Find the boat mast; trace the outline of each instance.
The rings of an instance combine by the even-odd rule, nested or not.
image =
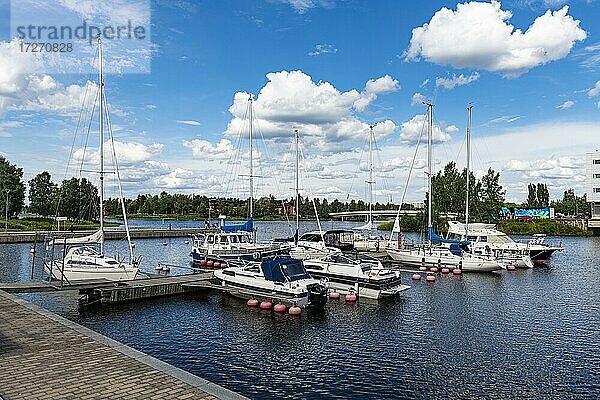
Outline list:
[[[252,95],[250,95],[249,100],[249,145],[250,173],[249,177],[250,181],[250,186],[249,213],[249,218],[253,218],[253,198],[254,186],[253,163],[253,102]]]
[[[432,123],[433,103],[427,103],[428,111],[428,145],[427,168],[428,198],[428,244],[431,245],[431,235],[433,227],[432,224]]]
[[[99,66],[99,135],[100,141],[99,145],[100,161],[100,202],[99,206],[100,220],[100,229],[101,233],[100,242],[100,254],[104,254],[104,223],[103,219],[104,215],[104,155],[103,146],[104,148],[103,130],[103,90],[104,86],[103,75],[103,56],[101,38],[98,36]]]
[[[373,196],[373,154],[373,148],[372,150],[373,142],[373,125],[370,125],[369,142],[369,178],[368,182],[369,190],[369,209],[368,224],[371,231],[372,227],[373,216],[372,212]]]
[[[469,220],[469,201],[470,171],[470,162],[471,152],[470,147],[471,125],[471,115],[472,107],[470,104],[467,108],[468,114],[467,128],[466,135],[466,149],[467,153],[466,168],[466,196],[465,219],[465,239],[466,241],[468,236]]]
[[[295,244],[299,243],[298,242],[299,234],[299,129],[294,129],[295,139],[296,160],[295,183],[295,217],[296,229],[294,239]]]

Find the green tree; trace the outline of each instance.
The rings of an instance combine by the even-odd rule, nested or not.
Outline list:
[[[538,183],[536,192],[537,200],[538,207],[543,208],[548,207],[550,202],[549,196],[549,192],[546,184]]]
[[[505,200],[505,194],[506,192],[500,184],[499,180],[500,174],[495,172],[493,169],[489,168],[486,174],[481,178],[481,206],[486,215],[487,219],[491,218],[496,219],[500,212],[502,206]]]
[[[59,215],[64,216],[74,221],[79,220],[86,220],[90,221],[98,217],[99,212],[98,207],[99,205],[98,190],[90,181],[85,178],[79,179],[74,177],[63,181],[59,190]]]
[[[6,212],[6,204],[8,198],[8,215],[11,216],[16,214],[23,210],[25,194],[25,186],[21,180],[23,175],[23,171],[22,168],[18,168],[0,155],[0,208],[2,216],[4,216]]]
[[[528,187],[528,195],[527,200],[525,204],[526,207],[531,208],[538,208],[539,206],[537,193],[537,189],[535,184],[529,184]]]
[[[56,213],[57,185],[52,182],[50,172],[44,171],[37,175],[28,182],[29,186],[29,212],[38,214],[44,216],[54,215]]]

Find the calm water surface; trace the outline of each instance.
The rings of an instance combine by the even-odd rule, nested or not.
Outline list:
[[[204,378],[255,399],[351,398],[398,399],[411,398],[600,399],[600,238],[551,238],[565,245],[565,251],[554,256],[548,266],[510,272],[441,277],[433,284],[412,282],[408,273],[404,280],[412,287],[400,297],[379,303],[366,301],[350,304],[331,300],[323,312],[305,312],[300,318],[248,309],[243,301],[216,293],[160,299],[102,308],[82,310],[77,308],[77,294],[56,293],[22,295],[27,299],[92,329]],[[144,255],[144,269],[151,273],[158,261],[187,266],[190,247],[178,238],[167,240],[167,247],[159,239],[137,240],[136,252]],[[0,245],[0,281],[28,280],[31,272],[30,244],[18,245]],[[287,224],[280,222],[258,222],[264,237],[289,235]],[[109,251],[125,254],[124,242],[108,241]],[[133,221],[136,226],[164,226],[162,221]],[[173,227],[192,226],[192,221],[171,222]],[[41,277],[41,266],[35,265],[34,277]],[[314,229],[315,223],[304,223],[303,230]],[[336,223],[336,227],[353,225]]]

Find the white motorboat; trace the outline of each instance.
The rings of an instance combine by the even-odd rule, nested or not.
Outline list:
[[[255,243],[251,233],[240,229],[241,230],[210,232],[193,235],[191,256],[194,262],[199,262],[206,259],[216,259],[235,260],[258,261],[264,258],[282,254],[288,251],[290,247],[290,243]]]
[[[492,252],[498,250],[508,253],[524,253],[529,255],[532,260],[537,261],[543,261],[548,259],[554,252],[563,250],[563,247],[544,244],[545,235],[534,235],[530,241],[525,243],[521,242],[517,242],[503,232],[499,231],[495,224],[473,223],[468,224],[468,235],[465,224],[457,221],[448,221],[449,226],[447,238],[455,240],[467,240],[472,243],[476,247],[489,247]]]
[[[353,259],[347,255],[341,254],[332,254],[322,258],[304,261],[304,266],[313,277],[322,279],[326,286],[343,294],[355,293],[360,297],[375,299],[393,296],[410,287],[402,283],[400,271],[384,268],[379,260],[363,259]]]
[[[318,231],[312,231],[304,234],[299,238],[297,244],[291,248],[289,252],[291,257],[301,260],[306,260],[324,257],[332,254],[341,253],[341,249],[326,244],[324,240],[325,234]]]
[[[327,289],[320,281],[311,277],[300,260],[284,257],[264,258],[261,262],[250,262],[243,266],[233,266],[214,272],[214,276],[222,286],[235,289],[231,293],[238,297],[246,299],[254,298],[266,301],[280,302],[290,306],[294,305],[299,307],[312,306],[322,307],[327,302]]]
[[[72,283],[78,281],[101,280],[117,281],[134,279],[139,269],[139,260],[134,258],[134,246],[131,239],[117,160],[113,160],[118,185],[121,208],[123,215],[127,241],[129,259],[127,263],[104,255],[104,180],[106,173],[104,169],[104,125],[105,119],[108,124],[112,154],[116,156],[109,113],[105,106],[106,96],[103,75],[103,57],[101,39],[98,37],[99,73],[98,97],[99,107],[99,145],[100,163],[99,214],[100,227],[98,231],[88,236],[77,238],[53,238],[47,244],[51,257],[44,262],[44,269],[50,278]],[[57,248],[63,251],[61,259],[54,259]],[[98,246],[97,250],[91,246]]]

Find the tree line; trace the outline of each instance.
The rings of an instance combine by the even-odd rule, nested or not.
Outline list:
[[[86,178],[72,178],[64,180],[59,184],[53,182],[50,173],[43,171],[28,182],[28,212],[42,216],[63,216],[73,221],[92,221],[98,218],[99,198],[97,188]],[[134,199],[125,199],[127,214],[134,216],[160,216],[179,215],[205,219],[210,213],[214,219],[221,213],[232,219],[244,219],[248,217],[248,199],[214,198],[199,194],[170,194],[164,191],[158,195],[140,194]],[[466,195],[467,170],[458,171],[455,162],[450,162],[431,179],[434,196],[433,208],[434,218],[439,218],[440,214],[452,212],[464,218]],[[481,179],[477,179],[471,171],[469,175],[470,220],[475,221],[492,221],[498,218],[501,208],[505,203],[505,191],[500,182],[500,174],[490,168]],[[3,216],[8,206],[8,216],[14,216],[24,210],[26,187],[23,181],[23,171],[0,155],[0,210]],[[558,214],[571,215],[589,210],[586,195],[577,196],[572,189],[565,191],[562,199],[551,200],[546,184],[537,183],[528,185],[528,196],[521,205],[512,205],[527,208],[552,206]],[[304,218],[313,218],[316,210],[320,218],[328,219],[329,213],[351,211],[365,211],[369,206],[364,200],[333,201],[317,198],[313,201],[307,197],[300,196],[300,215]],[[295,214],[293,198],[279,200],[271,195],[255,200],[253,209],[255,218],[284,218]],[[105,202],[106,214],[116,216],[122,214],[119,199],[109,197]],[[398,204],[377,202],[373,206],[373,210],[396,209]],[[411,205],[405,204],[402,209],[412,209]],[[420,216],[418,221],[423,221],[424,216]]]

